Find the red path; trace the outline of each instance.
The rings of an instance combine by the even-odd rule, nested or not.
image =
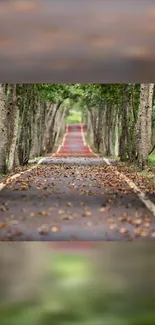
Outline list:
[[[66,133],[63,139],[62,143],[54,154],[53,156],[56,157],[93,157],[98,156],[92,152],[89,146],[85,143],[85,139],[84,135],[83,126],[82,124],[69,124],[71,125],[67,125]]]

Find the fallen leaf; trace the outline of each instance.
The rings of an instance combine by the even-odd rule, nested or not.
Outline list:
[[[145,217],[144,220],[146,223],[151,223],[151,219],[149,217]]]
[[[144,227],[148,227],[146,228],[150,227],[150,223],[146,222],[144,225]]]
[[[32,212],[31,214],[30,212],[30,217],[34,217],[35,215],[36,214]]]
[[[42,224],[42,226],[38,228],[39,233],[42,234],[47,234],[49,231],[49,226],[44,224],[43,226]]]
[[[72,216],[68,215],[63,215],[61,219],[64,220],[72,220],[73,219]]]
[[[77,217],[80,215],[77,213],[73,213],[72,216],[76,218]]]
[[[49,212],[45,211],[41,211],[38,213],[42,216],[49,216]]]
[[[140,219],[135,219],[137,220],[133,220],[133,224],[137,226],[141,224],[142,222],[142,220]]]
[[[119,231],[122,235],[123,234],[127,232],[127,229],[122,227],[122,229],[121,227]]]
[[[6,224],[2,223],[0,223],[0,229],[4,229],[6,226]]]
[[[109,209],[109,207],[103,207],[97,210],[101,211],[99,212],[107,212]]]
[[[134,228],[134,233],[137,233],[135,234],[140,235],[141,231],[141,228],[136,228],[135,230]]]
[[[74,205],[70,202],[68,202],[67,205],[68,207],[72,207]]]
[[[145,236],[144,237],[148,236],[148,231],[146,229],[142,229],[141,234],[141,236]]]
[[[60,210],[58,210],[58,214],[60,214],[60,215],[64,213],[66,211]]]
[[[17,231],[13,233],[9,233],[8,236],[9,238],[13,238],[21,235],[22,234],[21,231]]]
[[[129,220],[125,217],[118,217],[118,220],[121,222],[127,222]]]
[[[91,216],[92,215],[91,211],[86,210],[84,214],[84,216]]]
[[[111,224],[109,227],[109,229],[113,230],[111,229],[116,229],[117,228],[117,224]]]
[[[59,232],[61,230],[59,226],[52,226],[51,229],[52,232]]]
[[[7,211],[7,210],[6,206],[2,206],[4,205],[0,206],[0,210],[3,212]]]

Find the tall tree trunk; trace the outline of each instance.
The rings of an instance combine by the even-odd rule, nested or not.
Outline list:
[[[53,149],[55,142],[55,132],[54,130],[56,121],[56,117],[58,112],[61,105],[61,102],[59,102],[56,104],[56,108],[51,122],[49,129],[49,134],[50,138],[48,139],[51,141],[49,141],[48,152],[51,152]]]
[[[138,164],[141,169],[145,169],[147,166],[148,161],[148,157],[151,147],[151,132],[152,112],[152,106],[153,94],[154,84],[141,84],[140,95],[140,101],[138,115],[136,124],[135,129],[135,137],[137,150],[138,158]]]
[[[123,91],[123,105],[122,110],[121,127],[121,131],[120,142],[119,151],[120,158],[122,161],[126,161],[127,159],[127,127],[128,129],[127,120],[127,116],[129,101],[129,97],[127,85],[125,83]]]
[[[8,166],[8,171],[12,171],[14,167],[15,154],[16,146],[18,132],[18,128],[19,110],[16,101],[16,84],[14,84],[13,87],[12,105],[12,109],[10,113],[11,123],[11,131],[12,129],[9,149]]]
[[[6,163],[7,145],[7,111],[5,105],[5,97],[4,88],[4,84],[0,84],[0,173],[5,173],[6,171]]]
[[[31,110],[30,110],[32,102],[32,97],[33,89],[31,84],[25,85],[24,86],[24,98],[22,110],[21,119],[21,125],[19,133],[18,150],[19,155],[19,159],[20,165],[23,165],[23,161],[26,156],[29,158],[30,149],[31,141]]]
[[[119,124],[118,111],[116,114],[115,129],[115,142],[114,153],[117,158],[119,155]]]
[[[38,156],[39,154],[39,142],[40,124],[40,101],[36,102],[38,103],[34,102],[34,106],[35,106],[33,109],[31,124],[32,126],[32,140],[30,153],[30,157],[33,158]]]
[[[60,116],[60,120],[58,121],[57,132],[56,133],[55,144],[59,138],[61,131],[62,128],[64,131],[64,122],[65,114],[66,110],[64,106],[62,109],[62,111]]]

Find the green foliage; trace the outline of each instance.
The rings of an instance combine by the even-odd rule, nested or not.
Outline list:
[[[39,84],[37,85],[36,85],[38,93],[41,98],[49,101],[55,103],[60,101],[61,102],[68,98],[72,99],[76,99],[77,95],[75,91],[75,89],[74,84]]]
[[[148,159],[149,161],[150,166],[155,166],[155,152],[153,152],[149,157]]]
[[[69,113],[68,117],[67,115],[66,123],[68,124],[72,124],[81,123],[81,112],[79,112],[75,110],[70,110]]]

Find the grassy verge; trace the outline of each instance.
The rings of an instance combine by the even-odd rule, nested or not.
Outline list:
[[[153,152],[149,157],[149,163],[150,167],[154,167],[155,169],[155,152]]]
[[[43,300],[41,304],[28,302],[28,303],[9,304],[8,306],[0,306],[0,313],[1,323],[4,325],[32,325],[41,325],[45,324],[46,325],[50,324],[55,325],[70,323],[70,317],[73,318],[73,322],[70,324],[76,324],[76,308],[79,301],[80,296],[77,297],[77,292],[81,286],[79,283],[87,280],[89,269],[87,261],[85,257],[79,254],[63,253],[56,252],[55,254],[52,254],[52,258],[48,260],[47,281],[47,288],[45,293],[44,291]],[[74,308],[74,311],[71,309]]]
[[[91,268],[88,261],[85,256],[79,254],[57,253],[51,256],[53,257],[48,262],[48,289],[45,294],[43,303],[39,306],[31,303],[23,305],[13,306],[5,308],[0,308],[0,312],[1,324],[6,325],[90,325],[100,325],[104,324],[109,325],[113,324],[118,325],[154,325],[155,323],[154,300],[151,307],[146,297],[143,302],[139,301],[139,295],[133,300],[133,294],[128,286],[122,293],[112,290],[112,287],[109,282],[109,294],[101,284],[101,291],[97,285],[97,287],[93,287],[93,283],[89,282],[89,288],[86,284],[91,272]],[[104,282],[105,271],[102,274]],[[76,281],[82,279],[82,284]]]

